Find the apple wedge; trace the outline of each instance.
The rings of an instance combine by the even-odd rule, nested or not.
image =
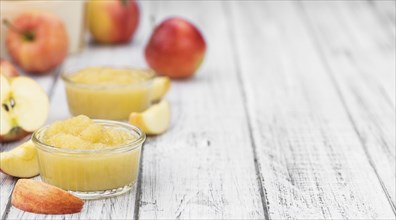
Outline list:
[[[15,186],[12,196],[11,202],[13,206],[24,211],[42,214],[70,214],[80,212],[83,207],[84,203],[81,199],[57,187],[38,181],[27,179],[19,179]]]
[[[45,122],[47,118],[49,109],[49,103],[47,94],[42,88],[42,87],[33,80],[27,77],[16,77],[9,80],[0,74],[1,84],[1,116],[0,139],[1,142],[6,142],[20,139],[42,126]]]
[[[26,178],[36,176],[39,174],[39,169],[36,149],[32,141],[29,141],[17,147],[10,151],[0,153],[0,171],[11,176],[17,177],[21,177]]]
[[[165,96],[169,89],[171,85],[171,81],[169,77],[156,77],[153,82],[152,100],[153,102],[157,102],[159,101]]]
[[[143,130],[146,134],[151,135],[156,135],[160,134],[164,132],[169,128],[170,124],[170,105],[166,100],[162,100],[161,102],[152,106],[144,112],[140,113],[135,112],[131,113],[129,118],[129,122]]]

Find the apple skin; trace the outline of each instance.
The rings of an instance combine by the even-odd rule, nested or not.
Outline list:
[[[28,132],[18,127],[14,127],[10,132],[4,135],[0,135],[0,143],[4,143],[17,141],[22,139],[27,136],[31,134],[33,132]]]
[[[71,214],[80,212],[83,209],[84,201],[66,191],[59,188],[43,182],[29,179],[19,179],[15,185],[13,192],[12,191],[11,203],[13,206],[24,211],[29,212],[40,214]]]
[[[11,78],[19,76],[19,74],[17,70],[14,65],[7,61],[2,59],[0,59],[0,74],[7,77],[7,78]]]
[[[90,0],[87,4],[87,13],[88,27],[92,36],[96,42],[106,44],[117,44],[129,42],[133,37],[139,23],[140,10],[136,1],[132,0],[110,0],[104,1]]]
[[[158,74],[167,76],[173,78],[186,78],[192,76],[200,66],[204,58],[206,50],[206,43],[200,31],[191,23],[182,18],[174,17],[167,19],[156,27],[145,49],[145,58],[150,67],[155,70]]]
[[[38,74],[48,73],[52,69],[62,63],[68,52],[68,37],[63,22],[55,15],[45,12],[37,12],[25,12],[20,14],[11,22],[12,27],[9,26],[6,36],[6,47],[11,57],[17,65],[27,72]],[[26,35],[28,33],[34,36],[30,39]]]

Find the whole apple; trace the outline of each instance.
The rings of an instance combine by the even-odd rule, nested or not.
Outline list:
[[[40,74],[45,73],[62,63],[68,52],[68,37],[63,22],[55,15],[45,12],[34,11],[36,12],[25,12],[18,15],[11,23],[7,22],[8,30],[6,36],[6,47],[11,57],[17,65],[27,72]]]
[[[200,66],[204,58],[206,47],[205,41],[199,30],[191,23],[181,18],[174,17],[164,20],[160,25],[156,27],[145,49],[145,54],[146,60],[151,68],[155,70],[159,74],[168,76],[172,78],[184,78],[192,76]]]
[[[2,59],[0,59],[0,74],[7,77],[7,78],[11,78],[14,77],[19,76],[18,72],[14,65],[7,61]]]
[[[88,26],[91,34],[96,42],[109,44],[114,43],[125,43],[131,40],[137,28],[139,21],[139,8],[137,2],[133,0],[109,0],[105,1],[91,0],[87,2],[87,14]]]

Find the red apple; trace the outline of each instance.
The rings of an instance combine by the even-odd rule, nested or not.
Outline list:
[[[87,2],[87,14],[88,26],[92,36],[96,42],[109,44],[114,43],[125,43],[131,40],[137,28],[139,21],[139,8],[137,2],[133,0],[109,0],[105,1],[91,0]]]
[[[55,15],[45,12],[37,12],[25,12],[18,15],[12,22],[6,21],[5,23],[8,27],[6,38],[6,47],[11,57],[17,65],[19,65],[24,70],[31,73],[45,73],[62,63],[66,56],[68,51],[68,37],[63,22]]]
[[[7,61],[2,59],[0,59],[0,74],[6,76],[7,78],[11,78],[14,77],[19,76],[18,72],[14,65]]]
[[[155,70],[158,74],[168,76],[172,78],[184,78],[192,76],[199,67],[203,61],[206,49],[206,44],[204,39],[199,30],[191,23],[181,18],[174,17],[165,20],[160,25],[156,27],[145,49],[145,54],[146,60],[151,68]]]

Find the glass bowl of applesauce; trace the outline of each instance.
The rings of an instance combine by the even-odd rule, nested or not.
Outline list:
[[[61,75],[65,85],[67,100],[70,112],[74,116],[82,114],[86,115],[92,118],[100,119],[121,120],[127,120],[130,112],[141,112],[147,109],[151,104],[151,97],[153,81],[155,74],[151,69],[125,68],[99,67],[88,67],[83,69],[73,70],[68,70]]]
[[[43,127],[34,132],[32,139],[37,149],[38,158],[40,173],[42,181],[66,190],[83,199],[96,199],[110,197],[122,194],[128,192],[136,184],[139,171],[141,149],[146,137],[144,133],[138,128],[129,124],[115,121],[105,120],[92,120],[82,115],[63,121],[56,122],[48,126]]]

